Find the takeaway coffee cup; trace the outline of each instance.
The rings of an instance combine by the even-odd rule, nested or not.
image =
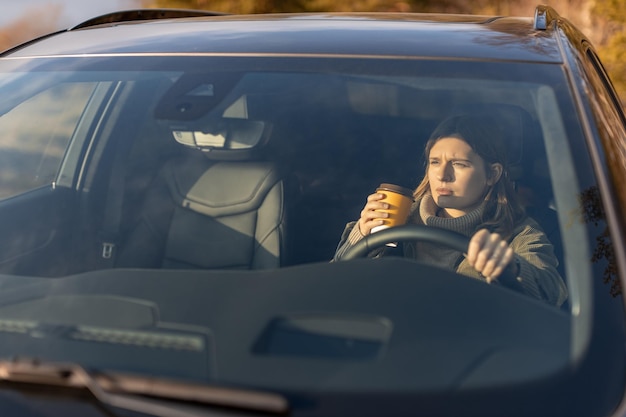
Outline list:
[[[405,224],[408,218],[409,213],[413,200],[412,190],[398,185],[386,183],[382,183],[376,190],[377,193],[384,195],[384,197],[381,201],[388,204],[389,208],[385,210],[378,210],[389,213],[389,217],[382,219],[384,223],[382,225],[372,228],[371,232],[374,233],[387,228]]]

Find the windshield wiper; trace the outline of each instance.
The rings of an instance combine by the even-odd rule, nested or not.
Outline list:
[[[286,414],[290,408],[287,399],[278,394],[233,388],[210,386],[183,382],[161,378],[156,378],[112,372],[89,371],[78,364],[42,362],[35,359],[19,359],[0,361],[0,382],[18,384],[37,385],[51,387],[71,388],[88,391],[101,406],[108,406],[162,417],[197,417],[199,413],[170,404],[150,400],[171,400],[193,405],[207,405],[276,414]]]

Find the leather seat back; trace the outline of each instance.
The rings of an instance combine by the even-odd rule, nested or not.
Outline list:
[[[234,268],[255,269],[278,267],[284,254],[285,212],[285,184],[273,163],[260,161],[250,162],[234,161],[209,163],[209,167],[197,176],[190,167],[173,164],[168,167],[167,179],[170,196],[175,204],[163,259],[163,267]]]
[[[188,139],[192,132],[173,132],[186,140],[176,140],[187,147],[181,155],[166,162],[148,191],[139,221],[124,244],[116,265],[124,267],[249,269],[275,268],[285,263],[287,243],[285,237],[286,231],[289,182],[281,174],[275,163],[262,157],[259,151],[266,142],[266,129],[258,129],[258,123],[245,120],[229,120],[225,143],[233,143],[237,146],[207,149]],[[265,138],[252,138],[254,130]],[[249,147],[240,145],[252,142]]]

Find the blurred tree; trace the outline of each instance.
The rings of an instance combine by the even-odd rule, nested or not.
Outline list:
[[[138,0],[143,7],[154,7],[204,9],[230,13],[296,12],[308,11],[310,12],[323,11],[386,11],[413,12],[475,13],[505,15],[523,14],[531,16],[537,4],[536,0],[474,0],[470,2],[466,0],[356,0],[348,1],[324,0]],[[590,0],[545,0],[541,3],[549,4],[554,3],[575,3],[586,2]]]
[[[335,0],[142,0],[142,7],[162,7],[192,9],[205,9],[229,13],[259,13],[332,11],[336,12],[345,11],[410,11],[412,3],[428,3],[428,0],[406,2],[395,0],[354,0],[350,2],[343,2]]]
[[[599,0],[594,2],[591,12],[592,19],[599,30],[598,38],[595,42],[600,57],[612,79],[618,94],[621,98],[622,104],[626,103],[626,13],[623,12],[626,7],[626,0]]]
[[[58,30],[59,20],[62,9],[59,5],[49,5],[39,8],[32,8],[28,10],[19,18],[8,25],[0,28],[0,50],[4,50],[21,43],[54,31]]]

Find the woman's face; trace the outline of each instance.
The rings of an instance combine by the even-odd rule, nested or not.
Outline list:
[[[482,158],[463,140],[451,137],[444,137],[436,142],[430,150],[427,173],[430,185],[430,190],[436,204],[443,209],[446,215],[450,217],[459,217],[476,208],[481,204],[490,186],[494,184],[500,176],[501,170],[501,164],[491,164],[489,173]]]

